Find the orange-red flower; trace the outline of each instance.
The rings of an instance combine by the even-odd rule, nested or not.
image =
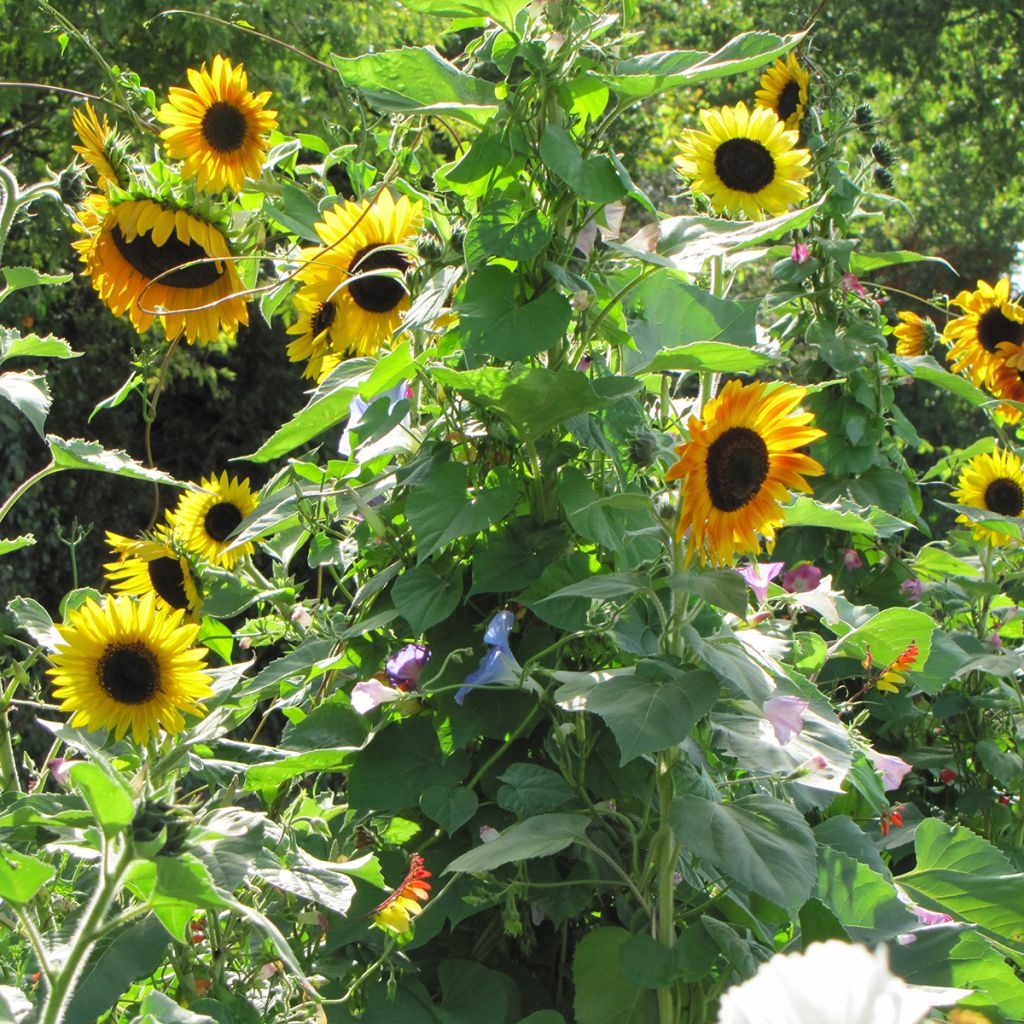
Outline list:
[[[413,918],[421,913],[424,908],[419,904],[426,903],[432,885],[424,880],[432,875],[425,869],[423,858],[418,853],[411,856],[409,869],[401,884],[373,911],[373,921],[377,926],[400,935],[407,934],[411,929]]]
[[[906,675],[913,667],[919,655],[919,649],[917,644],[914,640],[883,672],[876,682],[876,687],[881,690],[891,692],[898,692],[898,687],[906,683]]]

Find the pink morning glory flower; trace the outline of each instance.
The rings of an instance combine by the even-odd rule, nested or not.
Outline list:
[[[766,600],[769,582],[777,576],[783,567],[785,563],[754,563],[734,570],[745,580],[760,604]]]
[[[872,749],[867,751],[867,756],[872,762],[875,768],[883,776],[883,790],[888,791],[899,789],[906,775],[912,770],[912,766],[895,755],[886,755]]]
[[[805,593],[816,589],[820,583],[822,576],[822,570],[810,563],[804,563],[785,573],[782,578],[782,585],[785,590],[791,593]]]
[[[762,704],[762,712],[773,727],[777,741],[784,746],[795,736],[799,736],[803,728],[803,717],[810,704],[807,699],[789,695],[771,697]]]

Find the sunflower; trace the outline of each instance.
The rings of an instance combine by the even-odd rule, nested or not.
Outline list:
[[[207,648],[194,646],[199,626],[183,623],[183,613],[159,607],[153,593],[137,601],[126,595],[106,599],[102,604],[92,599],[68,614],[66,624],[55,627],[62,638],[47,670],[54,683],[54,697],[61,701],[61,711],[74,712],[70,725],[89,729],[110,728],[119,739],[130,729],[135,742],[142,744],[161,728],[175,734],[184,728],[183,712],[198,715],[206,714],[200,701],[212,695],[209,676],[205,673]]]
[[[118,170],[124,159],[120,141],[104,115],[101,123],[90,103],[86,102],[83,109],[76,109],[72,111],[73,126],[79,137],[81,145],[72,146],[73,150],[82,156],[98,173],[100,186],[105,189],[110,185],[122,187],[124,183],[124,172]]]
[[[163,104],[158,114],[160,120],[170,126],[161,132],[169,157],[184,160],[183,177],[195,177],[200,190],[219,191],[227,186],[238,191],[246,178],[259,178],[267,147],[267,135],[277,126],[276,111],[264,109],[271,95],[269,91],[255,95],[248,89],[247,76],[242,65],[234,68],[229,60],[218,55],[214,59],[210,73],[204,63],[201,70],[188,69],[187,74],[193,90],[176,87],[169,89],[169,101]]]
[[[231,570],[240,558],[250,554],[254,549],[250,542],[228,550],[231,536],[242,521],[256,509],[259,500],[251,490],[248,479],[229,478],[226,471],[219,476],[202,479],[200,491],[187,491],[182,494],[174,510],[167,517],[174,534],[185,549],[213,564]]]
[[[118,561],[104,564],[105,576],[119,593],[137,596],[154,595],[158,607],[186,612],[190,619],[198,617],[201,599],[186,558],[176,553],[165,538],[161,540],[133,540],[108,531],[106,535],[107,543],[120,557]]]
[[[772,111],[788,130],[798,131],[808,103],[808,90],[810,75],[799,63],[791,51],[785,60],[777,59],[760,80],[760,87],[755,95],[755,107]]]
[[[957,503],[1012,518],[1020,518],[1024,509],[1024,468],[1019,457],[1010,451],[998,448],[990,453],[983,453],[970,459],[961,471],[952,496]],[[957,522],[973,525],[974,540],[986,540],[995,545],[1009,544],[1013,538],[972,520],[964,514],[957,517]]]
[[[425,879],[431,877],[431,872],[425,870],[423,856],[414,853],[410,860],[410,867],[401,884],[372,912],[374,922],[378,927],[403,935],[410,931],[413,918],[423,912],[420,903],[427,902],[431,885]]]
[[[666,473],[666,480],[683,479],[677,538],[689,529],[689,555],[696,553],[704,564],[732,565],[740,554],[758,553],[760,532],[773,544],[776,527],[785,522],[781,503],[789,499],[791,490],[810,491],[804,476],[824,473],[822,465],[797,450],[823,436],[825,431],[809,426],[814,414],[795,411],[806,391],[793,385],[730,382],[718,397],[708,403],[702,420],[690,417],[690,441],[675,448],[681,459]]]
[[[949,301],[951,305],[959,306],[966,314],[946,324],[942,337],[950,350],[945,356],[955,372],[964,373],[978,386],[987,386],[997,373],[1008,352],[1024,343],[1024,308],[1009,300],[1009,279],[1003,278],[993,287],[980,280],[975,292],[964,291]]]
[[[898,312],[898,318],[903,322],[893,329],[893,335],[897,338],[896,355],[906,357],[920,356],[924,354],[929,343],[935,337],[935,327],[931,320],[909,311]]]
[[[797,148],[798,134],[788,131],[772,110],[759,108],[749,111],[743,102],[735,106],[701,111],[700,117],[706,131],[690,130],[684,136],[676,162],[682,174],[691,179],[692,189],[707,196],[716,211],[727,213],[744,212],[751,220],[762,220],[765,214],[781,214],[791,205],[806,197],[809,189],[799,181],[810,174],[808,150]]]
[[[1011,356],[1010,360],[997,367],[988,383],[988,388],[994,397],[1009,402],[1024,403],[1024,371],[1010,364],[1015,359]],[[996,410],[1009,424],[1017,424],[1024,415],[1021,408],[1010,404],[1000,404]]]
[[[322,379],[340,357],[350,355],[367,356],[375,353],[400,324],[403,311],[408,308],[409,298],[402,277],[412,265],[407,251],[422,223],[422,204],[401,196],[396,203],[386,188],[373,201],[345,202],[326,211],[323,221],[314,225],[324,247],[304,249],[301,255],[306,264],[297,275],[304,284],[295,300],[302,317],[288,332],[299,336],[287,348],[291,361],[310,360],[304,375]]]
[[[216,341],[221,331],[231,336],[239,323],[249,323],[241,281],[235,269],[225,236],[213,225],[184,209],[168,209],[152,198],[134,199],[113,204],[104,197],[94,197],[85,216],[80,216],[80,229],[86,236],[73,243],[92,279],[93,287],[115,315],[127,314],[139,333],[150,327],[157,316],[169,338],[184,332],[187,341],[206,344]]]

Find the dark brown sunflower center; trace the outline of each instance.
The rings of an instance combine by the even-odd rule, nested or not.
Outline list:
[[[203,116],[201,128],[204,139],[210,147],[220,153],[234,153],[243,147],[248,131],[248,125],[245,115],[233,105],[224,101],[218,101],[211,105]]]
[[[155,244],[150,234],[138,234],[130,241],[126,239],[119,226],[115,224],[110,235],[122,258],[143,277],[152,280],[165,273],[158,283],[172,288],[205,288],[217,282],[225,271],[213,262],[198,263],[185,267],[181,266],[194,260],[207,259],[209,255],[202,247],[194,242],[184,243],[173,232],[161,246]]]
[[[312,319],[311,330],[314,338],[324,331],[328,330],[334,322],[336,315],[336,306],[332,301],[328,300],[321,304]]]
[[[1019,516],[1024,508],[1024,493],[1018,483],[1008,478],[998,478],[990,483],[985,490],[984,500],[987,510],[1006,516]]]
[[[363,309],[372,313],[389,313],[401,302],[406,293],[403,283],[394,277],[373,275],[364,277],[353,282],[348,289],[354,301]],[[351,274],[368,274],[373,270],[390,269],[405,273],[410,263],[402,253],[392,248],[375,245],[363,248],[356,254],[349,268]]]
[[[176,609],[187,609],[189,605],[185,584],[184,570],[177,558],[164,556],[147,562],[147,570],[154,590],[167,604]]]
[[[795,112],[799,104],[800,94],[800,85],[795,81],[789,80],[780,92],[777,107],[777,114],[780,120],[785,121]]]
[[[713,505],[720,511],[733,512],[743,507],[757,494],[768,475],[770,463],[768,450],[762,438],[755,431],[742,427],[733,427],[726,431],[710,445],[706,458],[707,487]]]
[[[767,148],[761,143],[751,139],[737,138],[724,141],[716,149],[714,163],[717,176],[728,187],[735,190],[754,194],[772,183],[775,177],[775,162]]]
[[[1000,308],[995,307],[988,310],[980,316],[977,329],[979,342],[989,352],[995,352],[999,344],[1007,342],[1017,345],[1024,343],[1024,324],[1011,320],[1003,314]]]
[[[160,671],[158,659],[143,642],[136,641],[131,643],[120,643],[109,645],[98,661],[97,672],[102,689],[111,699],[120,704],[139,705],[150,701],[160,688]]]
[[[219,502],[210,508],[204,519],[204,528],[206,533],[217,542],[222,542],[228,539],[243,519],[240,509],[230,502]]]

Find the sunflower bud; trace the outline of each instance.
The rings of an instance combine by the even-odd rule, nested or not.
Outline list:
[[[630,460],[639,468],[645,468],[653,463],[657,447],[657,440],[651,432],[644,431],[632,439],[629,445]]]
[[[886,168],[890,167],[895,161],[895,154],[887,142],[883,140],[879,140],[872,144],[871,151],[872,155],[875,160],[881,167]]]
[[[428,262],[437,261],[441,259],[444,254],[444,244],[438,236],[432,233],[426,232],[417,240],[417,252],[419,256],[423,261]]]
[[[877,128],[878,120],[869,104],[861,104],[855,109],[853,117],[855,124],[860,131],[866,134],[874,134]]]
[[[144,857],[150,857],[155,855],[176,856],[183,852],[190,826],[190,819],[182,816],[182,812],[164,801],[151,799],[144,802],[137,810],[131,824],[132,837],[137,855]]]
[[[876,167],[874,171],[874,181],[878,188],[887,192],[892,190],[894,186],[894,180],[892,174],[884,167]]]
[[[69,206],[76,206],[85,199],[87,192],[87,185],[84,175],[74,167],[69,167],[61,172],[57,180],[57,186],[62,202]]]

